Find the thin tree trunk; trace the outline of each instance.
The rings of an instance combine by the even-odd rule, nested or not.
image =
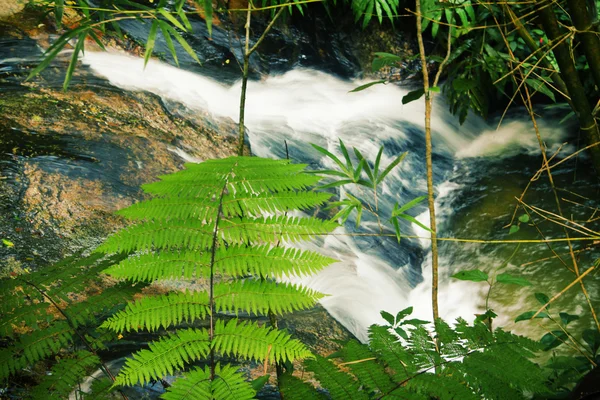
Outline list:
[[[251,55],[257,49],[282,13],[286,6],[282,4],[279,9],[254,45],[250,48],[250,35],[251,13],[251,3],[248,4],[247,18],[245,27],[246,31],[242,78],[242,85],[239,110],[239,132],[238,155],[243,157],[245,140],[245,109],[247,85],[249,70],[249,60]]]
[[[425,130],[426,152],[427,181],[429,214],[430,218],[431,240],[432,262],[432,287],[431,294],[433,318],[436,322],[439,318],[438,291],[438,257],[437,236],[435,212],[435,198],[433,180],[432,148],[431,133],[431,121],[432,99],[429,84],[429,74],[427,68],[427,62],[422,34],[421,9],[420,1],[416,1],[417,36],[420,55],[423,79],[423,86],[425,98]]]
[[[592,111],[569,50],[568,43],[564,40],[556,46],[553,51],[560,69],[561,74],[569,92],[578,117],[585,141],[590,145],[600,142],[600,136],[597,125],[593,116]],[[563,37],[555,14],[550,4],[542,3],[539,12],[540,18],[547,36],[552,41],[560,41]],[[600,173],[600,146],[597,145],[590,148],[593,163],[597,172]]]
[[[585,0],[568,0],[569,12],[577,30],[589,66],[594,78],[597,87],[600,89],[600,39],[593,28],[593,21],[588,11]]]
[[[514,12],[508,5],[504,4],[504,10],[509,16],[519,35],[525,42],[533,54],[534,52],[540,52],[540,56],[538,57],[543,67],[549,70],[553,70],[554,68],[550,62],[540,50],[538,44]],[[550,76],[556,88],[565,96],[568,103],[573,107],[567,87],[558,72],[552,72]]]

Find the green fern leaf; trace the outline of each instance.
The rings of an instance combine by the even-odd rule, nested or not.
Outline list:
[[[45,376],[41,383],[33,389],[31,393],[33,398],[42,400],[53,399],[60,400],[68,398],[70,394],[78,383],[94,369],[100,364],[100,359],[93,354],[85,351],[78,351],[69,358],[62,359],[52,367],[52,373]]]
[[[133,385],[139,382],[142,384],[161,378],[183,368],[186,364],[203,358],[207,356],[209,352],[208,332],[205,330],[185,329],[160,340],[149,343],[149,349],[136,352],[133,357],[128,359],[115,380],[115,385]]]
[[[150,297],[145,297],[138,301],[128,304],[125,310],[119,312],[104,322],[101,327],[110,329],[116,332],[145,330],[154,331],[160,328],[165,328],[185,322],[191,322],[199,318],[205,318],[209,311],[208,302],[208,295],[204,292],[186,292]]]
[[[314,387],[298,378],[293,376],[289,373],[285,373],[278,378],[278,386],[283,398],[286,400],[297,400],[318,399],[322,400],[326,398],[324,394],[316,391]]]
[[[289,334],[269,327],[260,326],[256,323],[246,322],[241,322],[234,319],[225,324],[222,320],[218,320],[215,327],[215,335],[213,343],[213,348],[220,353],[226,356],[233,356],[245,359],[260,361],[285,363],[300,359],[304,359],[313,357],[312,353],[300,341],[291,338]]]
[[[368,394],[361,390],[360,384],[354,380],[351,376],[340,372],[338,368],[330,361],[317,355],[316,359],[306,361],[305,364],[308,370],[314,372],[316,378],[327,391],[332,400],[361,400],[369,398]]]
[[[196,250],[204,250],[212,243],[213,227],[205,225],[202,221],[190,219],[186,220],[149,221],[142,224],[138,224],[123,230],[107,239],[96,251],[111,253],[152,250],[153,249],[166,249],[173,250],[177,249]]]
[[[271,281],[246,280],[230,283],[220,284],[215,286],[215,294],[216,310],[219,311],[238,313],[238,311],[244,311],[256,314],[266,315],[271,312],[277,315],[310,308],[314,306],[319,299],[324,296],[312,290],[285,283],[278,283]]]
[[[390,333],[388,328],[382,326],[374,325],[369,328],[370,347],[377,357],[380,360],[392,371],[395,381],[399,382],[404,381],[418,372],[417,368],[413,365],[412,356],[407,351],[397,337]]]
[[[245,376],[229,365],[222,367],[218,364],[215,367],[215,377],[212,381],[210,378],[210,369],[207,365],[204,369],[196,368],[185,374],[174,382],[172,386],[168,388],[166,393],[161,396],[162,399],[171,400],[203,399],[236,400],[248,400],[254,398],[255,392],[252,388],[251,384],[245,380]]]
[[[275,277],[279,278],[285,275],[306,275],[314,273],[335,262],[335,260],[315,252],[283,247],[272,247],[268,245],[250,247],[237,245],[218,249],[215,258],[215,272],[241,277],[251,274],[263,277]]]
[[[150,281],[169,279],[199,279],[209,276],[210,258],[210,254],[191,251],[175,251],[171,252],[167,251],[162,251],[158,253],[150,253],[138,255],[134,255],[118,264],[104,270],[104,273],[118,279],[127,279],[136,282],[141,281],[152,282]]]
[[[368,346],[361,344],[354,340],[350,340],[343,348],[340,352],[341,357],[354,376],[367,388],[376,393],[384,394],[390,392],[394,388],[394,384],[386,372],[385,367],[376,360],[375,354],[369,350]]]

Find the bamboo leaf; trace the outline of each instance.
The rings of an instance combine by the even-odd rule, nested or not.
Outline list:
[[[144,66],[145,68],[153,52],[154,47],[156,39],[157,30],[159,25],[158,20],[154,20],[152,23],[148,36],[146,44],[146,48],[144,58]]]
[[[83,49],[87,32],[88,31],[83,31],[79,34],[77,42],[74,48],[73,52],[65,77],[63,84],[63,90],[66,91],[70,82],[72,78],[73,73],[78,61],[79,52]]]
[[[359,86],[348,92],[348,93],[359,92],[369,88],[375,85],[380,84],[386,84],[387,82],[387,80],[383,79],[381,80],[373,81]]]
[[[402,104],[405,104],[404,105],[417,100],[421,98],[424,94],[424,90],[422,88],[410,92],[402,98]],[[434,27],[438,25],[434,24]]]
[[[405,158],[408,153],[406,152],[396,158],[381,174],[378,178],[377,183],[381,183],[386,176]]]
[[[163,8],[160,8],[156,10],[173,25],[174,25],[181,30],[185,32],[187,30],[171,13],[167,11]]]
[[[167,24],[162,21],[159,21],[159,25],[164,38],[168,48],[171,53],[172,56],[176,65],[179,66],[179,64],[175,48],[170,34],[168,30],[165,26]]]

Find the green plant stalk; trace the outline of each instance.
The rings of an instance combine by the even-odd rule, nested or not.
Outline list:
[[[555,56],[572,101],[575,107],[575,111],[578,116],[581,128],[584,138],[588,145],[592,145],[600,141],[600,134],[589,103],[575,66],[567,43],[564,40],[554,48],[553,52]],[[557,19],[552,7],[543,2],[540,6],[539,15],[546,34],[551,41],[555,41],[560,40],[562,36]],[[593,163],[597,173],[600,174],[600,145],[589,148]]]
[[[435,214],[435,199],[433,179],[431,124],[432,98],[429,89],[429,76],[427,68],[427,62],[422,32],[421,9],[420,1],[416,1],[416,23],[418,44],[420,55],[423,80],[423,85],[425,96],[425,130],[426,152],[427,182],[429,214],[430,218],[432,262],[432,289],[431,294],[432,304],[433,320],[437,321],[439,317],[438,288],[438,257],[437,234]]]
[[[285,7],[280,7],[269,23],[256,43],[250,48],[250,31],[252,7],[249,7],[247,11],[247,17],[245,26],[246,32],[244,58],[242,76],[242,86],[240,98],[239,115],[239,132],[238,155],[243,157],[245,140],[245,109],[247,86],[249,71],[249,60],[252,53],[257,49],[273,26],[276,21],[285,9]]]
[[[600,89],[600,39],[594,30],[592,17],[588,13],[585,0],[568,0],[569,11],[573,22],[578,32],[587,61],[593,75],[597,87]]]

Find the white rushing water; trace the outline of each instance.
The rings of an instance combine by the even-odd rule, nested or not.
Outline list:
[[[294,70],[279,76],[271,76],[248,84],[246,122],[253,154],[266,157],[281,156],[284,139],[294,144],[305,159],[298,161],[327,163],[306,144],[314,142],[337,154],[337,142],[340,137],[348,146],[356,147],[372,161],[383,143],[399,148],[397,153],[385,155],[381,165],[387,165],[398,152],[409,151],[409,156],[394,173],[384,188],[385,206],[391,208],[396,201],[402,204],[425,192],[424,153],[422,133],[424,106],[421,100],[402,106],[402,97],[409,91],[394,85],[377,85],[358,93],[348,93],[364,81],[350,82],[313,70]],[[314,276],[299,279],[305,284],[330,296],[321,301],[323,306],[360,339],[366,339],[366,330],[369,325],[382,322],[379,311],[384,310],[394,313],[410,305],[415,307],[414,317],[431,320],[429,256],[427,239],[410,242],[406,240],[395,246],[376,247],[374,242],[359,241],[351,236],[328,236],[318,248],[341,261]],[[82,60],[96,73],[108,79],[112,85],[128,90],[144,90],[182,103],[191,109],[205,110],[219,117],[238,118],[240,83],[228,86],[206,77],[151,60],[144,70],[142,59],[117,54],[88,52]],[[461,127],[440,99],[436,105],[432,119],[435,145],[446,164],[437,174],[438,210],[441,222],[450,211],[447,205],[461,187],[446,180],[455,159],[509,153],[515,151],[539,149],[534,133],[523,122],[511,121],[498,131],[476,118],[471,118]],[[469,319],[482,308],[477,285],[448,280],[449,268],[442,268],[440,303],[442,317],[452,319],[459,316]],[[561,130],[545,128],[545,136],[560,140]],[[417,218],[427,225],[429,215],[425,210]],[[427,232],[413,225],[413,233],[426,237]],[[449,267],[443,258],[440,266]],[[419,267],[424,278],[419,279]]]

